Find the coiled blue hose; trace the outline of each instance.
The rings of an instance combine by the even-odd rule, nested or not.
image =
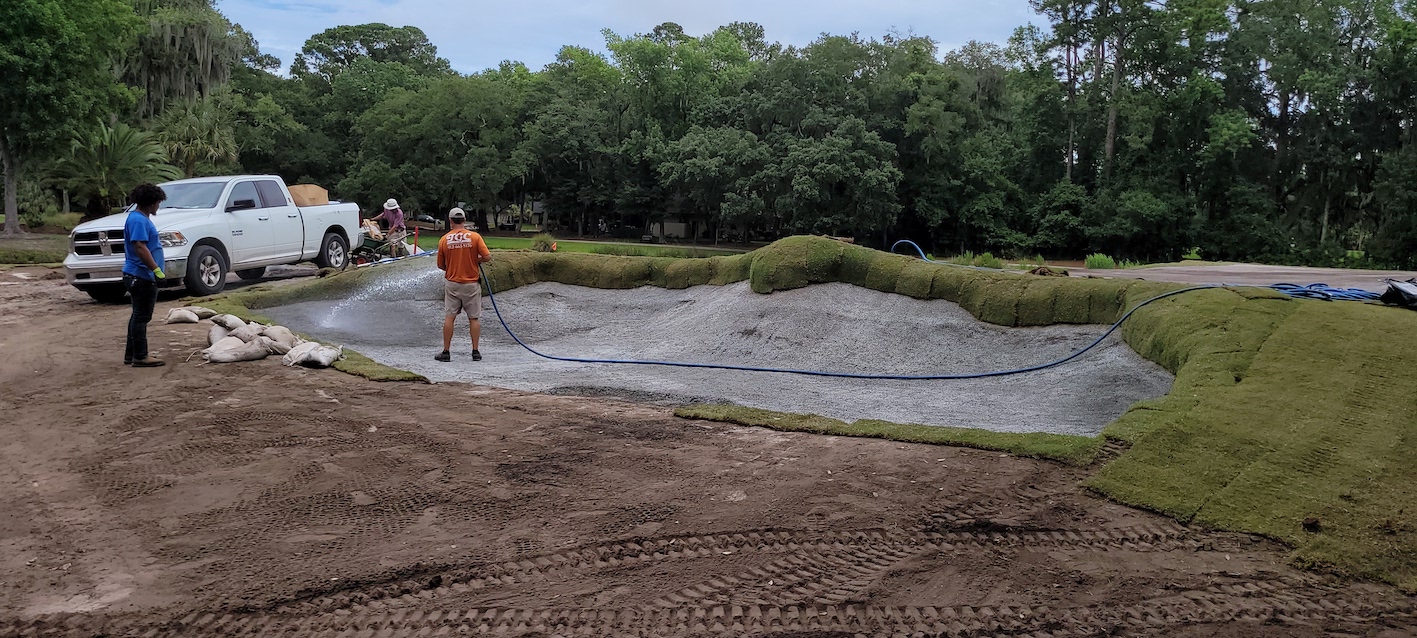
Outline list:
[[[550,360],[579,363],[644,365],[777,373],[824,377],[876,380],[907,380],[912,381],[977,379],[1015,375],[1038,371],[1059,366],[1075,359],[1098,346],[1140,308],[1166,298],[1194,291],[1219,288],[1214,285],[1198,286],[1167,292],[1145,300],[1129,310],[1101,335],[1088,345],[1063,358],[1049,362],[1017,369],[960,374],[912,375],[853,373],[720,364],[624,359],[605,359],[558,356],[540,352],[521,340],[510,327],[499,309],[493,289],[493,283],[483,269],[482,276],[487,282],[488,296],[494,311],[502,326],[518,345],[534,355]]]
[[[1356,288],[1339,288],[1320,283],[1310,284],[1306,286],[1284,283],[1269,285],[1269,288],[1293,297],[1331,301],[1378,301],[1382,296],[1378,293]]]

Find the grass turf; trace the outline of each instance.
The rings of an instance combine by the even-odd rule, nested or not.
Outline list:
[[[1176,381],[1167,396],[1139,403],[1104,430],[1104,437],[1132,442],[1131,449],[1093,474],[1087,486],[1116,500],[1215,528],[1262,534],[1294,546],[1296,563],[1391,582],[1410,592],[1417,589],[1417,411],[1417,340],[1417,313],[1367,304],[1294,300],[1261,288],[1218,288],[1167,298],[1140,311],[1123,327],[1122,336],[1138,353],[1175,373]],[[935,264],[820,238],[793,236],[751,253],[687,260],[583,254],[499,252],[487,270],[498,292],[540,281],[619,289],[650,285],[672,288],[748,281],[759,294],[834,281],[920,298],[953,300],[984,321],[1007,326],[1113,322],[1128,306],[1182,286],[1135,280],[1070,279],[979,271]],[[1081,463],[1095,440],[1021,441],[975,430],[923,432],[914,426],[865,421],[851,424],[815,417],[769,417],[735,408],[713,408],[727,418],[773,427],[935,442],[999,449]],[[323,278],[306,285],[243,291],[245,307],[256,309],[302,300],[337,297],[381,273],[372,267]],[[1319,531],[1304,531],[1305,518],[1319,519]],[[425,267],[414,260],[383,268]],[[710,407],[685,414],[708,415]]]
[[[885,439],[898,441],[966,447],[1007,452],[1020,456],[1053,460],[1081,466],[1091,463],[1104,443],[1104,438],[1035,433],[1004,433],[978,429],[902,424],[876,420],[859,420],[853,423],[815,415],[793,414],[725,404],[692,404],[675,409],[675,414],[680,417],[734,423],[742,425],[766,427],[775,430]]]
[[[62,262],[68,254],[68,237],[63,235],[29,234],[23,236],[11,238],[0,237],[0,264],[24,264],[29,265],[52,264]]]

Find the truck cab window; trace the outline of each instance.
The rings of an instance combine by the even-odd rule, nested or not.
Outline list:
[[[227,204],[228,209],[240,201],[247,200],[254,202],[254,208],[261,208],[263,207],[254,182],[243,182],[234,187],[228,199]]]
[[[287,200],[285,195],[278,183],[272,180],[263,180],[254,183],[260,195],[263,207],[270,208],[281,207],[287,205]]]

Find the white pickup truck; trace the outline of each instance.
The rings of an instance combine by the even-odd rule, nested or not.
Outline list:
[[[351,243],[359,239],[359,208],[356,204],[342,203],[297,208],[283,180],[277,176],[225,176],[188,179],[160,184],[167,196],[153,220],[163,244],[167,285],[184,285],[195,295],[211,295],[224,289],[229,271],[246,280],[262,277],[267,266],[312,261],[321,267],[344,268],[348,263]],[[122,271],[124,260],[123,226],[127,216],[126,212],[78,225],[70,237],[71,250],[64,262],[67,282],[103,302],[123,301]]]

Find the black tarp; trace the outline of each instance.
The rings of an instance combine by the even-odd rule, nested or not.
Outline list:
[[[1400,306],[1411,309],[1417,310],[1417,279],[1402,281],[1389,279],[1385,280],[1389,287],[1387,291],[1382,294],[1380,299],[1383,303]]]

